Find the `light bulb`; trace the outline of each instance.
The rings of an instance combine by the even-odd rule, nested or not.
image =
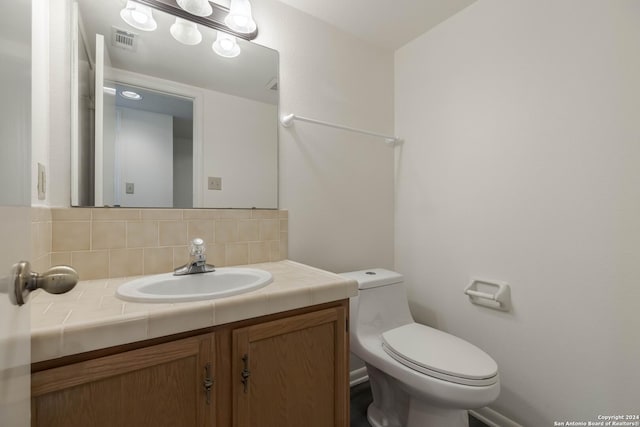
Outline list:
[[[249,0],[231,0],[229,13],[223,22],[232,30],[237,32],[246,34],[254,32],[256,30],[257,26],[252,17],[251,5]]]
[[[217,31],[217,40],[212,44],[212,49],[219,55],[226,58],[231,58],[235,57],[239,55],[241,50],[236,40],[235,36],[225,33],[221,31]]]
[[[177,41],[186,45],[195,45],[199,44],[202,40],[202,35],[198,29],[196,23],[177,17],[175,22],[170,28],[170,33]]]
[[[148,20],[148,16],[145,14],[141,12],[136,9],[135,9],[131,11],[131,16],[133,20],[140,24],[144,25]]]
[[[153,17],[152,10],[149,6],[143,5],[130,0],[128,0],[126,7],[121,10],[120,15],[123,20],[129,25],[137,29],[144,31],[154,31],[157,27],[157,23]]]
[[[193,15],[205,17],[211,15],[213,11],[213,9],[208,0],[176,0],[179,7]]]

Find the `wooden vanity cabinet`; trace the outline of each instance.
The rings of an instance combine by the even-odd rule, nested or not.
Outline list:
[[[155,426],[178,427],[213,426],[215,397],[213,387],[207,392],[204,388],[213,377],[214,335],[210,333],[71,364],[38,372],[32,373],[32,427],[126,427]]]
[[[233,427],[259,426],[264,427],[324,427],[345,426],[348,419],[348,362],[345,352],[347,336],[346,329],[346,309],[337,307],[249,326],[233,330],[232,372],[235,377],[233,384]]]
[[[74,356],[69,363],[32,373],[32,427],[39,427],[146,427],[276,427],[347,427],[349,423],[348,342],[348,300],[316,306],[215,327],[194,336],[181,335],[175,340],[79,361]]]

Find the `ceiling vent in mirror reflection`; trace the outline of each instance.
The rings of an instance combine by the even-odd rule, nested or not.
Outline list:
[[[120,48],[130,51],[136,51],[137,43],[137,34],[123,30],[113,26],[111,28],[111,34],[112,46]]]

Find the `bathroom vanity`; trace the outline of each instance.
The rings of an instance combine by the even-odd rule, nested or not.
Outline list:
[[[81,282],[70,294],[62,296],[37,295],[33,300],[32,369],[32,426],[105,426],[347,426],[349,422],[348,401],[348,298],[357,293],[357,283],[333,274],[289,261],[252,265],[272,273],[274,282],[255,292],[211,301],[174,304],[145,304],[122,302],[113,297],[113,290],[126,279]],[[98,303],[97,311],[82,307]]]

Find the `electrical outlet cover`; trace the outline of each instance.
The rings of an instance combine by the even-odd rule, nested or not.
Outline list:
[[[222,177],[208,177],[208,189],[211,190],[220,190],[222,189],[221,178]]]

